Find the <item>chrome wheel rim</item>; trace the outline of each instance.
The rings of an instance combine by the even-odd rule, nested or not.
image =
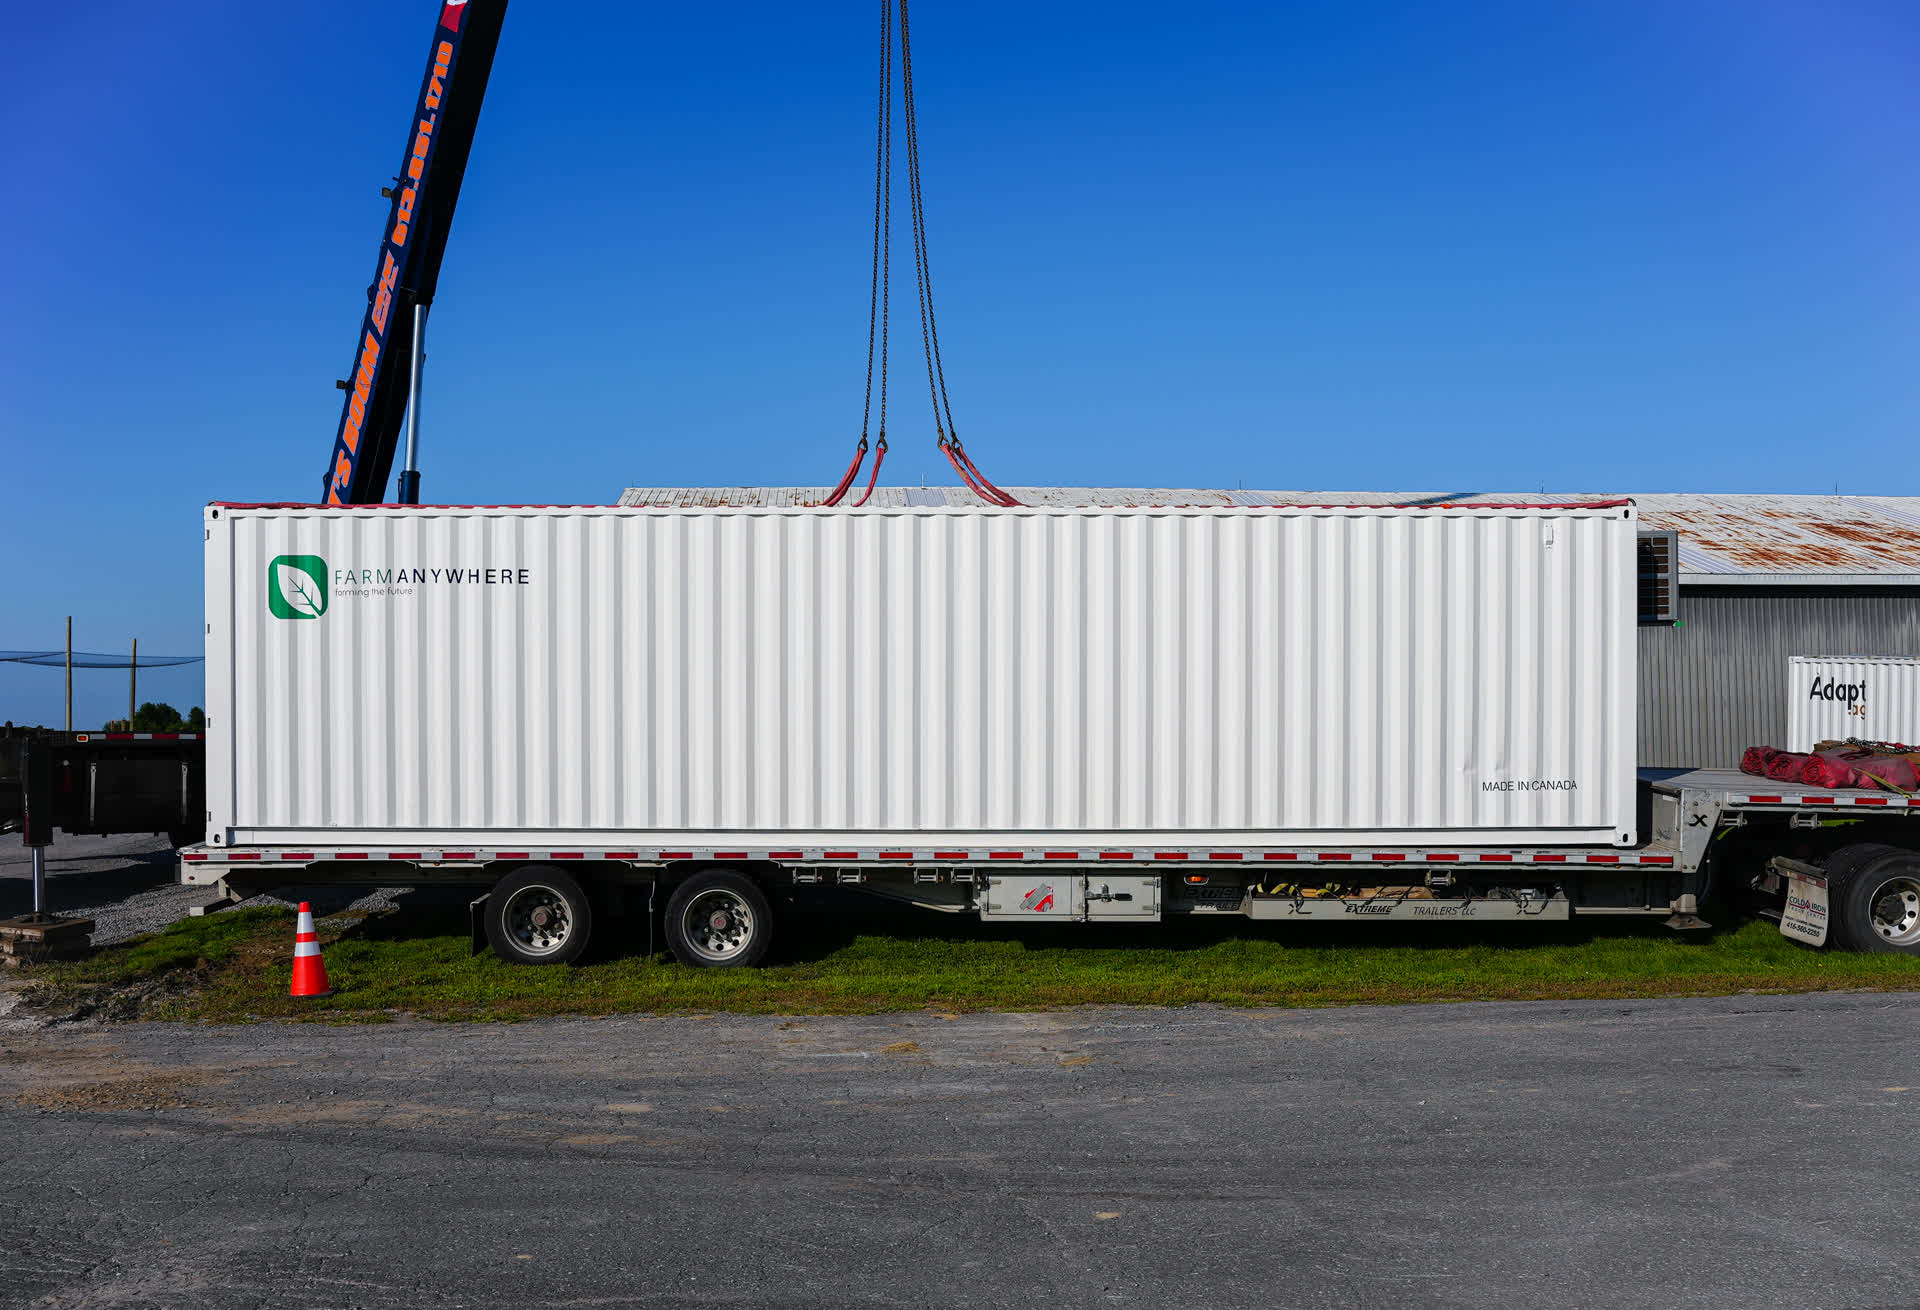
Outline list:
[[[517,889],[508,899],[502,915],[508,934],[523,953],[534,956],[548,956],[563,949],[574,933],[575,921],[565,897],[554,888],[536,884]]]
[[[1896,946],[1909,946],[1920,942],[1920,880],[1912,877],[1898,877],[1887,880],[1874,889],[1869,899],[1869,916],[1874,931],[1885,940]]]
[[[695,895],[684,909],[681,920],[683,937],[702,960],[723,961],[737,957],[746,950],[754,938],[757,926],[752,907],[742,896],[730,890],[714,888]]]

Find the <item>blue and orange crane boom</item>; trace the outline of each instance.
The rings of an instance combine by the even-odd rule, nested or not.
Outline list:
[[[322,503],[354,505],[382,503],[409,410],[417,423],[419,365],[425,313],[434,298],[439,272],[507,7],[507,0],[443,0],[395,185],[385,190],[392,201],[348,378],[341,383],[346,395],[323,485]],[[399,502],[418,503],[418,473],[411,460],[400,476]]]

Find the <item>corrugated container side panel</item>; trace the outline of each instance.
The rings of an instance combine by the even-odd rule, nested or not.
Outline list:
[[[1322,512],[427,512],[244,512],[231,521],[235,780],[228,826],[254,833],[432,832],[787,835],[796,843],[829,834],[1140,835],[1276,842],[1336,833],[1456,841],[1503,832],[1574,841],[1630,831],[1632,761],[1628,750],[1633,521],[1605,514]],[[322,555],[337,582],[322,618],[288,621],[265,616],[264,569],[281,554]],[[1575,782],[1575,788],[1498,790],[1488,783]]]

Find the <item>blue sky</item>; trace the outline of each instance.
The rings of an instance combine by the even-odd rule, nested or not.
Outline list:
[[[1920,396],[1920,6],[1723,0],[1168,5],[920,1],[913,15],[930,229],[955,414],[975,458],[1000,483],[1348,488],[1920,492],[1913,419]],[[430,0],[156,6],[108,1],[14,13],[0,64],[0,298],[2,647],[56,647],[69,612],[82,649],[198,650],[202,504],[317,496],[394,170],[438,6]],[[627,484],[831,483],[857,434],[864,358],[876,6],[519,4],[509,15],[435,306],[422,458],[426,500],[605,502]],[[921,380],[899,372],[888,481],[953,482],[934,452]],[[59,722],[60,673],[0,666],[0,719]],[[123,711],[124,674],[77,674],[81,727]],[[152,672],[142,689],[185,706],[201,699],[197,672]]]

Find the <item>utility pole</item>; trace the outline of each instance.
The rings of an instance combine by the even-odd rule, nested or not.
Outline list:
[[[67,615],[66,624],[65,672],[65,731],[72,732],[72,617]]]
[[[128,732],[134,731],[133,723],[135,712],[137,681],[137,662],[138,642],[136,636],[132,641],[132,648],[129,669],[129,699]]]

